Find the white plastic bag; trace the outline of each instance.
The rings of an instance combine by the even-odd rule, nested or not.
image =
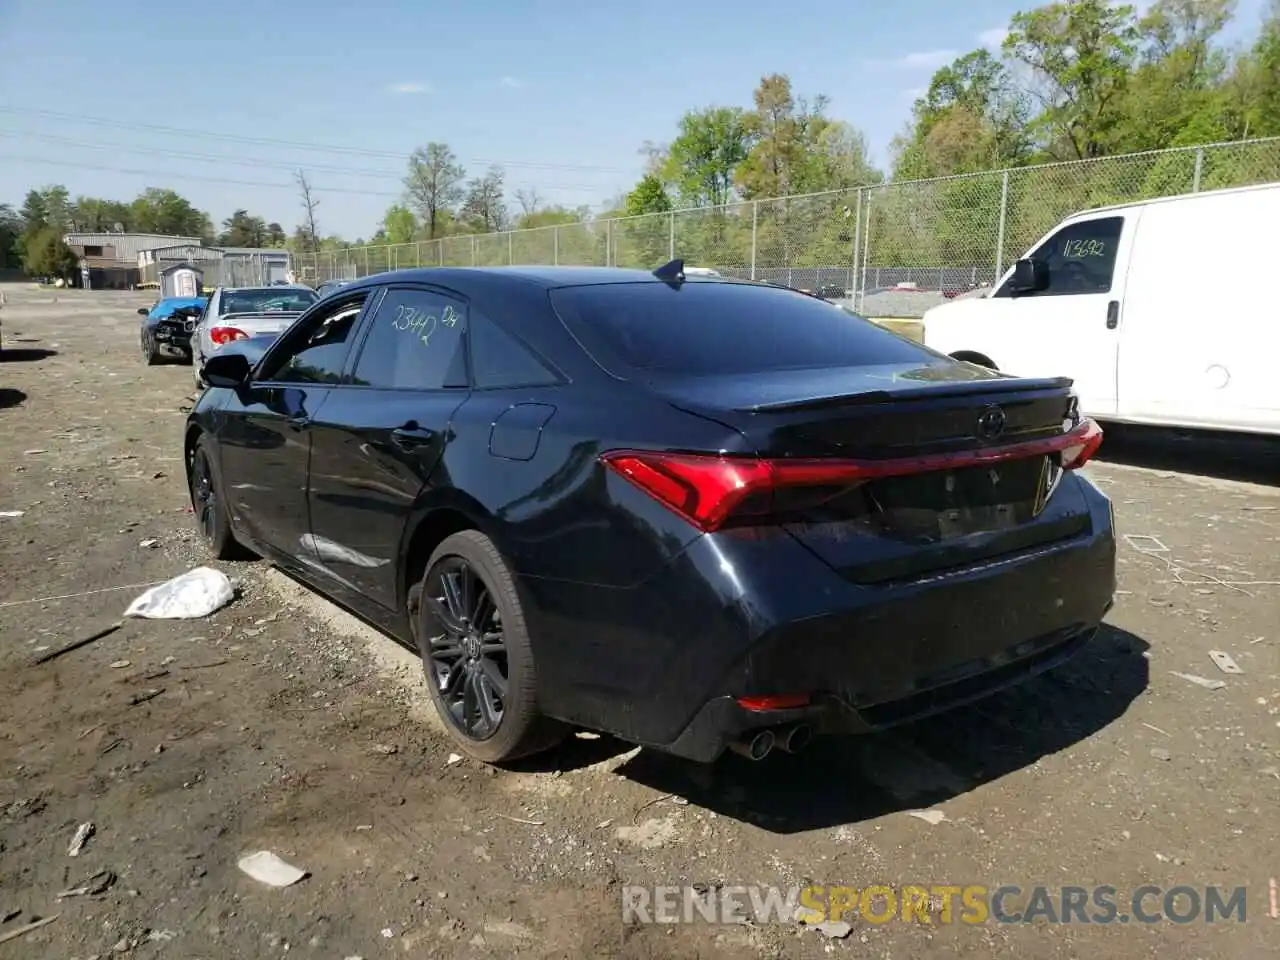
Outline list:
[[[229,579],[220,571],[206,567],[200,567],[147,590],[132,602],[124,616],[154,619],[193,619],[208,616],[229,603],[234,597],[234,589]]]

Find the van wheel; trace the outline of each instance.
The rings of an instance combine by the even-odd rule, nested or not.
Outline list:
[[[432,553],[422,580],[411,592],[410,609],[415,621],[414,633],[423,662],[431,698],[450,735],[463,751],[477,760],[497,764],[517,759],[553,747],[567,735],[566,727],[541,715],[538,707],[536,664],[520,601],[507,565],[491,541],[476,530],[465,530],[447,537]]]
[[[959,361],[972,363],[981,366],[985,367],[994,371],[999,371],[994,362],[984,355],[970,351],[960,351],[950,355],[952,358]]]

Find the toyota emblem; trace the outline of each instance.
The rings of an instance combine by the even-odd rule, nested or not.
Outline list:
[[[1004,430],[1006,423],[1006,415],[1000,407],[992,405],[986,408],[980,413],[977,422],[977,434],[979,438],[986,440],[993,440],[999,437]]]

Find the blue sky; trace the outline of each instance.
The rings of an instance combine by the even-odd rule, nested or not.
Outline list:
[[[682,111],[712,104],[749,105],[752,89],[765,72],[788,72],[799,94],[827,93],[832,114],[864,130],[880,162],[933,71],[956,54],[997,40],[1011,13],[1034,2],[907,0],[878,4],[831,0],[740,0],[731,6],[537,0],[472,0],[454,5],[399,0],[184,3],[0,0],[0,202],[19,203],[29,186],[60,182],[77,194],[129,199],[146,186],[171,186],[220,221],[238,206],[292,229],[301,214],[290,171],[302,166],[319,192],[318,221],[322,232],[367,237],[398,194],[408,152],[429,140],[447,141],[472,174],[495,162],[505,167],[509,191],[533,188],[546,203],[599,205],[634,184],[643,164],[638,151],[645,140],[667,142]],[[1263,0],[1241,0],[1235,35],[1252,31]],[[205,130],[224,138],[167,134],[154,126]]]

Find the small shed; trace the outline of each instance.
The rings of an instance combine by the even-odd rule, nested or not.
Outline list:
[[[187,261],[168,266],[159,272],[160,298],[179,297],[200,297],[203,292],[203,270]]]

